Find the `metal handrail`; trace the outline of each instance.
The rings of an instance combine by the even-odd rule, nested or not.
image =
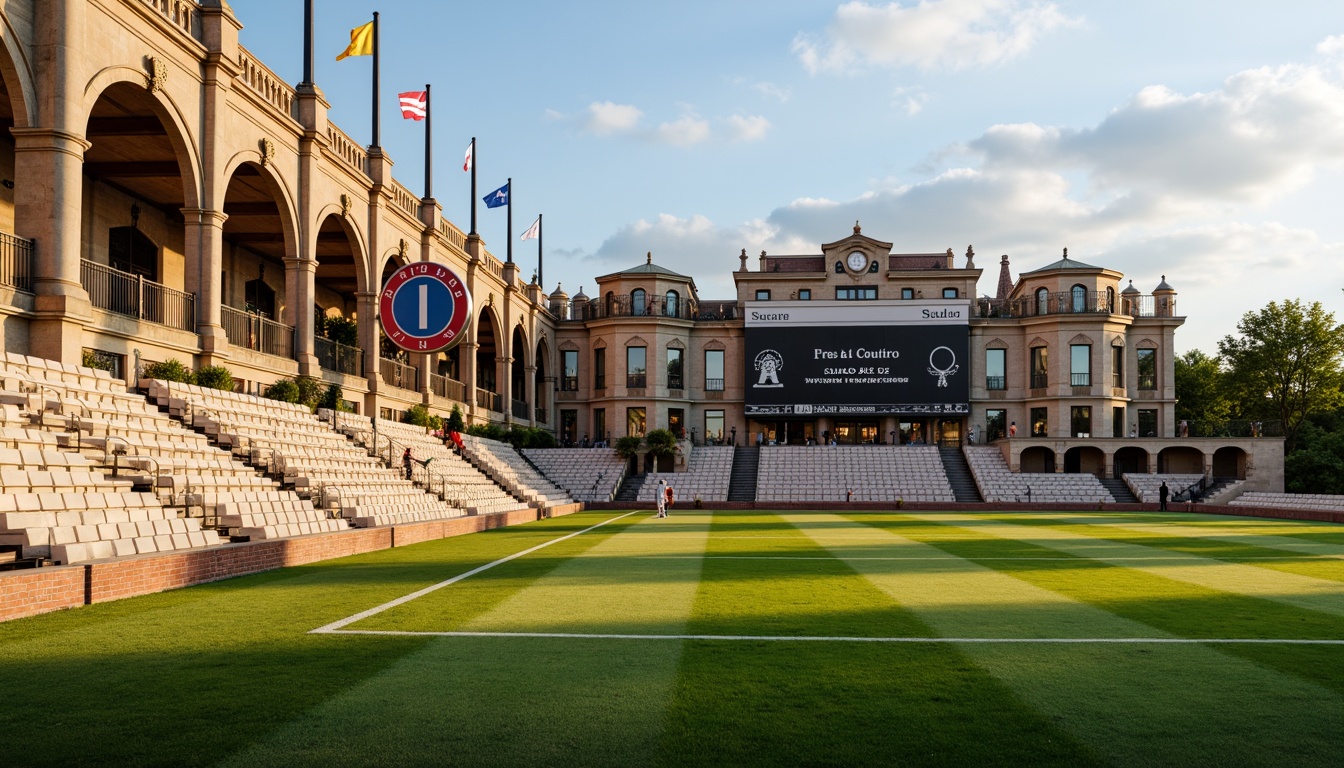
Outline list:
[[[195,296],[146,279],[141,275],[126,272],[86,259],[81,259],[81,283],[89,295],[91,304],[99,309],[186,331],[194,331],[196,318]]]

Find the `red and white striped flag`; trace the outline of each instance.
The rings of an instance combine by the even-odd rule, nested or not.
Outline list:
[[[425,119],[426,114],[428,93],[424,90],[414,92],[406,92],[398,94],[403,118],[418,121]]]
[[[465,154],[463,169],[465,171],[470,171],[473,162],[474,140],[468,144]]]

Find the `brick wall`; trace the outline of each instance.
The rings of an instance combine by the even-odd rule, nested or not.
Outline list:
[[[23,617],[81,605],[85,603],[85,569],[77,566],[5,572],[0,573],[0,621]]]

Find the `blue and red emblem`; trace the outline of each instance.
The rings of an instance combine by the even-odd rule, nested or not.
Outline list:
[[[472,315],[471,297],[463,280],[447,266],[431,262],[414,262],[401,267],[389,277],[380,294],[380,322],[387,337],[401,349],[415,353],[434,353],[450,348],[462,340]]]

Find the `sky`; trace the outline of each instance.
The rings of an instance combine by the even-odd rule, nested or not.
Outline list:
[[[1064,247],[1072,259],[1121,271],[1146,295],[1166,276],[1188,321],[1177,334],[1177,349],[1212,352],[1243,315],[1285,298],[1317,302],[1344,318],[1344,3],[1138,0],[1116,3],[1019,0],[907,0],[897,3],[724,0],[665,3],[589,2],[320,1],[316,3],[316,83],[331,104],[330,118],[357,142],[370,143],[370,58],[336,60],[354,28],[381,11],[382,145],[395,163],[394,174],[409,190],[424,191],[424,124],[401,119],[396,93],[434,85],[434,193],[447,219],[468,230],[471,192],[461,157],[472,135],[477,137],[478,194],[483,195],[513,178],[515,258],[528,278],[537,265],[536,242],[516,240],[539,213],[544,214],[544,288],[593,294],[595,277],[652,260],[695,279],[701,298],[731,298],[738,253],[820,254],[820,245],[849,235],[855,222],[900,253],[976,250],[980,294],[995,292],[1000,254],[1009,255],[1013,277],[1058,259]],[[303,2],[231,0],[244,46],[291,84],[302,79]],[[507,250],[505,210],[481,207],[477,226],[490,252],[503,259]]]

